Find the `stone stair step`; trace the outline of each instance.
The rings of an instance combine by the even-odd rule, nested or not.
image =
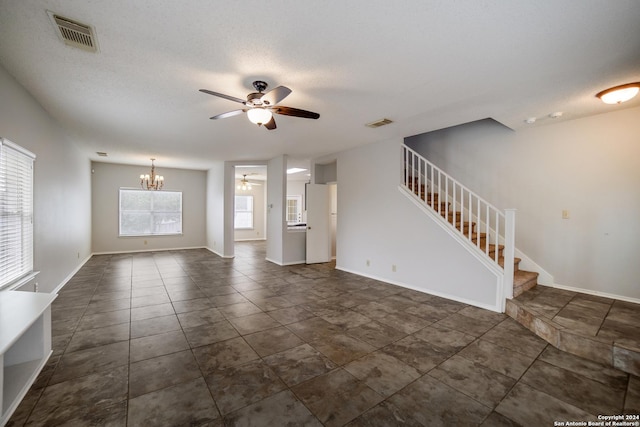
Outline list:
[[[640,346],[636,340],[627,338],[607,338],[593,335],[578,328],[574,328],[569,325],[559,323],[551,316],[543,310],[539,309],[539,305],[535,304],[536,298],[546,292],[544,288],[540,291],[536,290],[526,293],[519,298],[507,299],[505,313],[522,325],[558,349],[605,366],[609,366],[636,376],[640,375]],[[542,303],[542,308],[548,304]],[[528,301],[534,301],[533,305]]]

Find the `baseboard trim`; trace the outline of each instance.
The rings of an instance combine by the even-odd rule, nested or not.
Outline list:
[[[92,253],[87,257],[69,274],[66,277],[51,293],[57,294],[71,279],[91,258],[91,257],[96,254]]]
[[[422,289],[402,282],[389,280],[385,278],[367,274],[336,265],[336,269],[341,271],[376,280],[393,285],[439,297],[459,302],[481,308],[500,313],[502,312],[500,308],[494,305],[486,304],[452,295],[447,294],[435,291]]]
[[[203,249],[209,249],[204,246],[197,246],[195,247],[188,247],[168,248],[164,248],[152,249],[152,248],[140,250],[111,251],[99,252],[95,252],[91,255],[106,255],[123,254],[132,253],[155,252],[161,252],[179,250]]]
[[[280,266],[287,266],[294,265],[305,264],[307,260],[295,261],[283,262],[277,261],[268,257],[264,259],[267,261],[273,263]]]
[[[203,248],[222,258],[229,259],[235,258],[235,255],[224,255],[208,247],[205,247]]]
[[[640,304],[640,299],[604,292],[591,290],[569,286],[558,284],[545,284],[539,283],[538,286],[543,286],[565,290],[585,294],[623,301],[638,304]]]

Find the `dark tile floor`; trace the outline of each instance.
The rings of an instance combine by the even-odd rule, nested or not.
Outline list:
[[[640,412],[640,378],[557,350],[507,316],[335,270],[332,264],[282,267],[266,262],[264,242],[236,244],[236,259],[222,259],[204,250],[93,256],[63,289],[52,308],[54,354],[8,425],[213,426],[344,426],[440,425],[445,426],[552,426],[554,421],[594,421],[598,416]]]

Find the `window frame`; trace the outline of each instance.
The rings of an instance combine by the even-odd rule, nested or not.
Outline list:
[[[38,273],[34,271],[34,167],[36,155],[28,150],[0,136],[0,237],[0,258],[2,262],[0,269],[0,290],[17,288],[28,282]],[[6,162],[11,162],[11,170]]]
[[[133,188],[123,188],[118,189],[118,237],[142,237],[165,236],[176,236],[183,235],[183,192],[172,190],[148,190]],[[135,210],[124,210],[125,213],[128,212],[150,213],[150,224],[155,226],[155,222],[153,221],[154,215],[173,214],[179,214],[179,219],[180,229],[176,232],[158,232],[153,229],[148,233],[140,232],[123,234],[123,211],[122,206],[123,194],[132,193],[145,192],[150,194],[151,200],[149,209]],[[169,194],[176,193],[179,197],[179,211],[165,210],[153,210],[154,198],[156,194]]]
[[[255,221],[254,196],[252,195],[239,195],[235,194],[234,197],[234,230],[254,230]],[[237,226],[237,222],[236,217],[238,213],[250,213],[251,221],[251,225],[247,227],[241,227]],[[238,197],[246,198],[251,201],[250,204],[251,206],[249,210],[238,210],[237,207],[238,206],[237,199]]]

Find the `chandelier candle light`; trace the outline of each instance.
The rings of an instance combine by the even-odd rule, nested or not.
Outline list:
[[[141,181],[140,184],[143,189],[152,190],[161,190],[163,186],[164,182],[164,177],[160,175],[155,174],[154,158],[151,158],[152,163],[151,170],[151,174],[141,174],[140,177]]]

